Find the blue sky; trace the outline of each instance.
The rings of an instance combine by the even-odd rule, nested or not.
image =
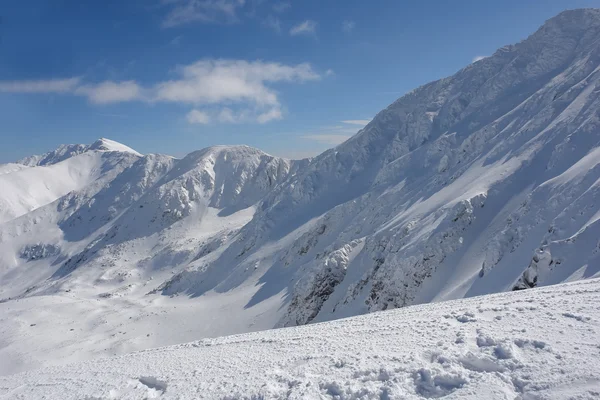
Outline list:
[[[48,151],[63,143],[90,143],[102,136],[124,143],[143,153],[165,153],[177,156],[214,144],[249,144],[276,155],[295,157],[315,155],[359,130],[364,123],[405,92],[430,81],[452,74],[478,57],[488,55],[501,46],[523,40],[546,20],[565,9],[600,6],[600,0],[489,1],[311,0],[55,0],[6,0],[0,7],[0,162],[13,161],[24,156]]]

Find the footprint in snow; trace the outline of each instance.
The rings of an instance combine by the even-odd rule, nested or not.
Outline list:
[[[462,323],[473,322],[477,321],[474,314],[470,312],[467,312],[459,316],[455,316],[457,321]]]
[[[159,394],[160,395],[165,393],[167,389],[167,383],[156,378],[151,376],[143,376],[139,378],[139,382],[145,386],[151,391],[155,394]]]
[[[590,317],[577,315],[570,313],[566,312],[568,313],[563,313],[562,315],[567,318],[571,318],[581,322],[586,322],[591,320],[591,318]]]

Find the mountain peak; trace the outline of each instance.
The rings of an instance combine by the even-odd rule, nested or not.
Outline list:
[[[41,166],[55,164],[88,151],[110,151],[128,153],[138,156],[142,156],[142,154],[123,144],[106,138],[100,138],[90,145],[78,144],[65,144],[61,145],[54,150],[40,155],[35,155],[29,156],[17,161],[17,163],[29,166]]]
[[[132,153],[139,156],[142,156],[142,154],[123,144],[106,138],[100,138],[89,146],[87,150],[108,151],[115,151]]]

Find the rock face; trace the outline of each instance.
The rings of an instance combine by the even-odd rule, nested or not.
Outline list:
[[[39,194],[33,202],[26,191],[16,199],[0,197],[0,215],[5,215],[0,230],[0,297],[26,297],[70,291],[136,298],[187,295],[210,309],[236,309],[236,331],[260,327],[298,325],[420,303],[540,286],[595,276],[600,272],[600,10],[576,10],[560,13],[523,42],[501,48],[491,56],[470,65],[450,77],[420,87],[398,99],[349,140],[311,160],[293,161],[277,158],[245,146],[218,146],[191,153],[181,160],[159,155],[143,155],[105,138],[92,145],[64,146],[53,152],[1,168],[0,180],[37,185],[49,167],[62,171],[82,171],[72,183]]]

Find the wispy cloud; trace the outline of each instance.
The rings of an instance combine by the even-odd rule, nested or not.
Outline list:
[[[238,21],[237,11],[245,5],[246,0],[163,0],[162,4],[170,8],[161,25],[166,28],[170,28],[195,22],[202,22],[206,23],[223,22],[228,23]]]
[[[356,120],[347,120],[341,121],[342,123],[347,124],[354,125],[365,126],[371,121],[369,120],[363,119],[360,119]]]
[[[290,9],[291,7],[291,3],[287,1],[281,1],[274,4],[273,3],[272,9],[277,13],[282,13]]]
[[[90,103],[100,105],[137,101],[152,103],[164,102],[186,104],[194,107],[186,116],[189,123],[208,123],[213,121],[232,123],[252,122],[264,123],[283,118],[282,106],[273,85],[282,82],[299,83],[318,80],[323,77],[307,63],[292,65],[260,61],[209,59],[198,61],[192,64],[177,67],[175,71],[176,75],[174,79],[159,82],[149,86],[144,86],[133,80],[123,81],[106,81],[98,83],[82,82],[81,78],[29,81],[0,81],[0,93],[53,93],[86,97]]]
[[[317,24],[315,21],[311,20],[306,20],[294,26],[290,29],[290,35],[294,36],[301,35],[316,35],[316,32]]]
[[[277,18],[265,16],[283,14],[293,6],[289,0],[278,1],[266,0],[159,0],[157,6],[150,9],[159,10],[164,14],[161,19],[162,28],[172,28],[195,23],[205,23],[230,24],[240,22],[245,19],[258,18],[259,21],[264,20],[263,25],[269,26],[277,31],[281,31],[281,23]]]
[[[337,145],[347,140],[352,135],[332,134],[313,134],[309,135],[304,135],[299,137],[307,140],[315,141],[322,144],[331,145]]]
[[[261,123],[265,123],[269,122],[273,120],[278,120],[283,118],[283,116],[282,112],[280,108],[273,108],[265,112],[261,113],[257,116],[257,122]]]
[[[296,159],[315,156],[330,148],[338,145],[346,141],[358,132],[362,127],[371,121],[367,119],[353,119],[351,120],[346,120],[327,126],[323,126],[303,132],[291,132],[283,134],[284,137],[296,139],[291,141],[287,140],[285,144],[274,147],[273,152],[278,155],[289,158]]]
[[[72,91],[76,88],[80,81],[80,78],[75,77],[73,78],[63,79],[41,80],[11,81],[0,82],[0,92],[7,93],[67,93]]]
[[[134,81],[126,81],[120,82],[107,81],[93,85],[82,85],[75,88],[74,93],[80,95],[86,96],[90,102],[97,104],[104,104],[124,102],[143,99],[142,88]]]
[[[169,42],[170,45],[175,46],[179,46],[181,44],[183,37],[183,35],[178,35]]]
[[[83,96],[88,98],[90,102],[97,104],[103,104],[136,100],[142,99],[142,90],[136,82],[132,81],[127,81],[119,82],[107,81],[97,84],[82,84],[79,77],[73,78],[48,80],[26,81],[16,81],[0,82],[0,92],[7,93],[29,93],[27,94],[44,93],[73,94]]]
[[[186,117],[189,124],[208,124],[212,122],[231,124],[251,123],[256,122],[262,124],[283,118],[283,114],[280,108],[275,107],[265,110],[249,107],[239,107],[233,108],[228,106],[220,108],[210,108],[202,110],[193,109]]]
[[[312,132],[303,134],[299,136],[302,139],[314,141],[321,144],[332,145],[340,144],[352,136],[357,132],[358,126],[362,127],[368,124],[371,120],[361,119],[357,119],[355,120],[348,120],[340,121],[341,124],[330,126],[324,126]]]
[[[262,25],[271,29],[277,33],[280,34],[282,31],[282,24],[280,19],[279,18],[272,15],[269,15],[268,17],[263,20]]]
[[[474,63],[482,60],[488,57],[489,56],[484,56],[478,55],[480,56],[476,56],[472,59],[472,63]]]
[[[98,113],[97,115],[106,117],[119,118],[126,118],[129,116],[124,114],[108,113]]]
[[[199,110],[193,109],[186,116],[188,123],[193,124],[208,124],[210,121],[210,116],[205,112]]]
[[[342,31],[348,34],[351,33],[354,29],[356,25],[356,24],[354,21],[350,20],[344,20],[342,24]]]

